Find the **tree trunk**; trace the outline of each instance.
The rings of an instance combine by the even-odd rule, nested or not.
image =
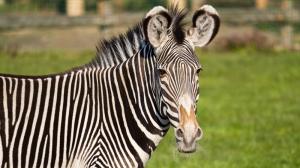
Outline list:
[[[97,10],[99,15],[101,16],[105,16],[112,15],[113,11],[111,1],[104,0],[106,1],[98,1],[97,6]]]
[[[67,0],[67,6],[66,4],[67,10],[67,15],[70,16],[80,16],[84,14],[84,0]]]
[[[122,11],[124,7],[124,0],[112,0],[113,4],[115,7],[117,11]]]
[[[281,32],[282,46],[287,49],[291,49],[293,47],[293,43],[294,39],[293,38],[294,36],[293,27],[290,21],[291,15],[293,14],[291,14],[293,10],[293,4],[292,0],[283,0],[281,6],[281,7],[284,12],[284,14],[287,20],[286,21],[287,24],[285,25],[281,28]]]
[[[267,8],[269,1],[270,0],[256,0],[256,8],[260,10],[263,10]]]
[[[187,5],[187,1],[185,0],[168,0],[168,4],[170,5],[171,4],[175,5],[173,4],[178,5],[179,9],[182,9],[186,7]]]

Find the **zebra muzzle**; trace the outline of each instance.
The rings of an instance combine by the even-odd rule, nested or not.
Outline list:
[[[178,149],[180,152],[189,153],[196,151],[196,142],[201,139],[203,133],[197,121],[195,113],[192,107],[191,106],[190,111],[188,111],[182,106],[180,106],[179,111],[179,126],[175,129],[175,133],[177,144]]]

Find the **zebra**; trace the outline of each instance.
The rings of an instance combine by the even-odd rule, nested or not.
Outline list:
[[[198,74],[201,68],[194,51],[194,47],[201,47],[207,44],[214,38],[218,31],[220,21],[217,12],[213,7],[205,5],[194,13],[191,27],[185,31],[181,23],[187,12],[179,11],[173,16],[163,7],[155,7],[148,12],[142,23],[143,27],[144,41],[137,51],[129,57],[110,67],[85,66],[65,73],[42,76],[25,76],[0,74],[0,167],[144,167],[155,149],[170,127],[174,126],[177,146],[180,152],[193,152],[196,148],[196,141],[201,138],[202,132],[195,115],[198,96]]]

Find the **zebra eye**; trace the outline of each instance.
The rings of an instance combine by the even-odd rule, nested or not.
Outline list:
[[[166,70],[164,69],[158,69],[160,77],[161,78],[163,78],[167,76],[168,74]]]
[[[200,69],[199,67],[196,71],[196,74],[198,74],[203,70],[201,66]]]

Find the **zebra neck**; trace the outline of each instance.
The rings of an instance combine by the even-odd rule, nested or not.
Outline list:
[[[129,30],[124,34],[122,34],[109,40],[105,40],[101,41],[97,47],[97,50],[96,57],[89,63],[85,66],[92,67],[110,67],[119,64],[123,62],[132,56],[140,50],[140,47],[143,41],[144,37],[144,35],[142,29],[142,24],[140,23],[136,25],[136,26]]]
[[[108,128],[104,123],[101,133],[103,142],[103,151],[112,147],[124,144],[123,148],[115,152],[118,158],[127,158],[127,160],[133,160],[134,165],[144,165],[158,145],[161,140],[168,130],[169,126],[169,122],[167,118],[162,115],[160,104],[159,82],[156,70],[156,59],[152,52],[152,47],[148,46],[141,50],[135,55],[115,68],[113,67],[106,70],[102,75],[107,76],[106,78],[101,78],[103,85],[110,87],[102,89],[107,91],[103,97],[110,97],[109,108],[115,109],[110,112],[104,112],[104,121],[111,116],[115,123],[109,131]],[[116,132],[117,141],[110,144],[110,132]],[[110,162],[108,157],[101,160],[107,160]],[[113,81],[109,81],[108,78],[113,78]],[[99,104],[103,104],[101,101]]]
[[[27,167],[75,167],[74,163],[85,166],[90,165],[98,165],[95,167],[143,167],[169,128],[169,121],[160,112],[160,90],[159,77],[156,71],[156,60],[151,47],[148,46],[138,52],[120,65],[108,68],[89,68],[73,71],[67,73],[40,77],[8,76],[0,76],[0,121],[4,124],[0,128],[0,156],[5,156],[2,165],[13,165],[7,167],[19,167],[23,165]],[[40,163],[39,158],[44,158]]]

